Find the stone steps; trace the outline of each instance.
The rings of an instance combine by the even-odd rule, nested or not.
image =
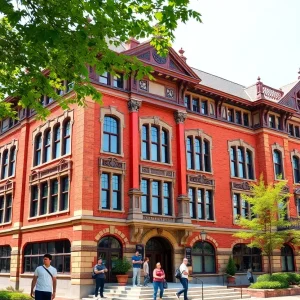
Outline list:
[[[129,286],[120,287],[122,286],[107,286],[104,291],[104,295],[107,299],[112,300],[140,300],[138,299],[147,300],[153,300],[153,288],[147,287],[138,287],[134,288]],[[203,300],[231,300],[240,299],[241,295],[240,291],[236,291],[232,288],[227,289],[226,287],[222,286],[211,286],[203,288]],[[192,300],[202,300],[202,290],[201,286],[197,287],[190,287],[188,293],[188,298]],[[175,293],[179,291],[180,287],[171,287],[164,290],[164,294],[163,299],[172,300],[177,300]],[[91,300],[94,295],[90,295],[86,298],[82,298],[82,300]],[[242,298],[250,298],[250,296],[243,293]],[[181,295],[180,299],[183,299],[183,295]],[[159,299],[159,297],[156,298]]]

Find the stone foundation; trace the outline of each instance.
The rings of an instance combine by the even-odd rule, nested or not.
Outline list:
[[[274,297],[291,296],[296,295],[300,295],[300,287],[292,287],[294,288],[280,289],[246,289],[244,290],[245,294],[248,294],[252,296],[253,297],[258,297],[265,298]]]

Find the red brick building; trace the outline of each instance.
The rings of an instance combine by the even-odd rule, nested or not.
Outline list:
[[[295,218],[299,215],[300,153],[299,109],[300,93],[300,80],[278,89],[264,85],[259,78],[256,84],[246,87],[190,67],[187,63],[182,51],[178,55],[172,48],[167,58],[160,57],[148,43],[140,44],[132,40],[121,52],[136,56],[146,64],[153,66],[155,81],[130,79],[97,74],[90,68],[90,76],[93,83],[103,94],[103,107],[87,98],[87,108],[75,107],[63,112],[52,100],[45,97],[42,102],[52,111],[46,122],[36,121],[34,111],[19,109],[19,121],[1,120],[0,165],[0,287],[15,285],[28,291],[34,270],[45,252],[53,253],[53,262],[59,273],[57,294],[77,298],[87,295],[92,286],[91,271],[97,257],[102,256],[109,270],[107,281],[116,281],[111,269],[113,259],[122,256],[131,257],[137,248],[150,258],[152,268],[158,260],[162,263],[169,281],[173,281],[174,270],[186,254],[190,258],[191,280],[200,277],[206,282],[222,284],[224,271],[229,255],[233,256],[241,278],[245,278],[245,271],[251,267],[257,274],[267,271],[266,260],[257,249],[248,249],[242,241],[231,236],[239,229],[235,223],[236,215],[249,215],[249,206],[241,197],[241,193],[249,193],[249,183],[257,180],[262,172],[267,182],[273,182],[281,173],[288,182],[287,188],[293,195],[289,201],[288,216]],[[298,252],[289,244],[274,253],[274,270],[298,270]],[[65,93],[64,97],[73,97],[72,89],[68,85]]]

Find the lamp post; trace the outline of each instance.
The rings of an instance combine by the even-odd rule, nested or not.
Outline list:
[[[202,242],[204,242],[206,240],[207,234],[203,229],[200,234]]]

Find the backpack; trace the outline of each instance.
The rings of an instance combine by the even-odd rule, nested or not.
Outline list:
[[[182,273],[178,267],[175,271],[175,278],[180,279],[182,278]]]
[[[92,274],[92,279],[96,279],[97,275],[98,274],[94,273],[94,268],[96,267],[93,267]]]

